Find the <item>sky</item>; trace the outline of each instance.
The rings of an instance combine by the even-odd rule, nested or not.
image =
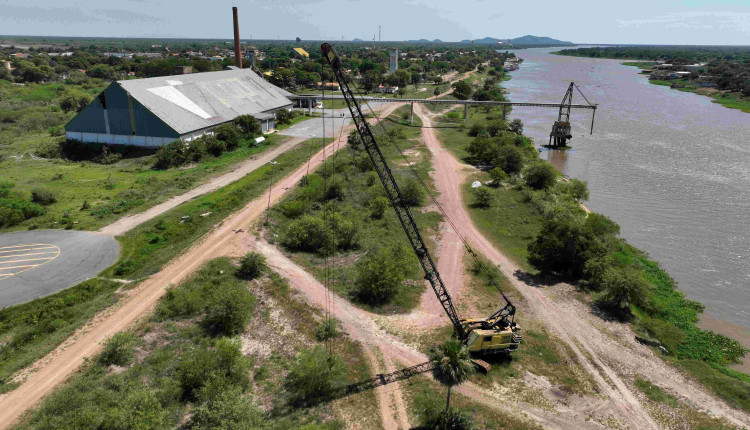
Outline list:
[[[378,35],[378,25],[382,26],[382,40],[437,39],[452,41],[487,37],[512,38],[528,34],[581,43],[707,45],[750,45],[750,0],[565,0],[302,0],[0,0],[0,34],[93,37],[129,37],[232,38],[231,6],[239,7],[241,39],[261,39],[350,40],[357,38],[371,40]]]

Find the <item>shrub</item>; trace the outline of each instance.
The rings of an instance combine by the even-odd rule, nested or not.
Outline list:
[[[330,247],[335,245],[336,249],[340,249],[344,250],[356,248],[359,244],[359,228],[351,211],[342,212],[335,212],[329,216],[328,235],[332,237],[326,241],[328,246]],[[334,249],[328,249],[327,252],[332,252]]]
[[[213,136],[207,135],[200,138],[204,143],[207,152],[214,156],[218,157],[227,150],[227,146],[225,142]]]
[[[186,164],[192,160],[192,155],[188,149],[186,143],[179,139],[160,147],[157,151],[155,156],[156,160],[154,165],[154,169],[165,170],[171,167],[176,167]]]
[[[200,396],[207,399],[213,398],[212,394],[216,394],[233,388],[243,392],[249,384],[248,376],[250,368],[249,360],[242,353],[240,343],[226,338],[219,338],[214,344],[213,349],[200,348],[184,352],[177,366],[176,377],[182,391],[183,398],[193,400]]]
[[[268,269],[266,257],[259,253],[255,252],[247,252],[240,260],[240,266],[237,272],[241,278],[251,280],[258,277]]]
[[[424,412],[422,421],[420,426],[414,430],[471,430],[475,429],[475,425],[470,415],[464,413],[456,409],[451,409],[447,411],[441,408],[434,408]]]
[[[490,177],[494,186],[499,186],[503,181],[507,180],[508,176],[500,167],[495,167],[489,171]]]
[[[402,246],[392,245],[371,252],[357,263],[355,270],[356,276],[354,287],[354,294],[361,301],[370,305],[377,306],[385,304],[391,301],[403,284],[408,269],[406,253]]]
[[[46,206],[57,202],[57,198],[54,192],[45,189],[39,188],[34,188],[31,192],[31,202]]]
[[[386,197],[378,196],[371,200],[369,204],[371,213],[371,217],[375,219],[381,219],[384,215],[385,211],[390,205],[389,201]]]
[[[79,112],[83,110],[89,103],[91,99],[87,94],[80,91],[70,90],[66,90],[64,94],[60,97],[60,107],[63,111],[68,112]]]
[[[236,117],[232,122],[238,127],[240,131],[246,139],[250,139],[256,135],[261,133],[261,124],[256,118],[251,115],[243,115]]]
[[[537,162],[525,168],[524,175],[525,184],[535,190],[545,190],[551,187],[556,183],[558,174],[556,170],[549,163],[543,162]]]
[[[495,120],[497,121],[493,121],[488,124],[487,131],[491,137],[494,137],[498,135],[504,130],[505,130],[505,126],[503,122],[499,120]]]
[[[570,186],[569,189],[570,195],[575,199],[579,201],[584,201],[589,199],[589,193],[587,183],[578,179],[574,178],[569,181]]]
[[[488,132],[485,124],[481,123],[474,123],[470,128],[468,134],[473,137],[483,136],[487,136]]]
[[[325,200],[331,200],[335,199],[338,200],[343,200],[345,196],[344,191],[344,183],[345,179],[340,175],[332,175],[327,181],[327,187],[325,191]]]
[[[311,349],[302,351],[295,361],[286,379],[286,385],[290,403],[301,406],[313,405],[325,400],[335,393],[336,389],[343,386],[347,380],[348,368],[339,355],[329,355],[325,348],[319,345]]]
[[[303,214],[307,211],[309,207],[308,203],[302,200],[290,200],[280,204],[278,207],[285,217],[290,218],[294,218],[298,217]],[[303,185],[308,185],[306,184],[300,184]]]
[[[236,125],[232,124],[224,124],[214,129],[214,136],[220,141],[224,142],[226,146],[227,150],[232,150],[236,148],[239,144],[241,138],[240,133]]]
[[[597,304],[601,307],[608,310],[617,316],[622,317],[628,317],[631,315],[629,306],[634,305],[642,307],[647,301],[651,286],[645,278],[640,270],[634,267],[629,267],[612,267],[604,271],[600,278],[596,282],[599,286],[602,293],[597,299]]]
[[[120,332],[111,337],[107,342],[98,358],[98,362],[105,366],[115,365],[120,366],[124,366],[128,364],[133,360],[135,347],[140,339],[132,333],[124,332]]]
[[[276,121],[280,124],[289,124],[294,117],[295,116],[295,112],[287,110],[288,109],[281,109],[277,111],[276,112]]]
[[[317,340],[321,342],[337,337],[339,334],[337,330],[337,321],[329,318],[324,321],[319,327],[315,335]]]
[[[511,130],[515,133],[518,134],[522,134],[523,132],[523,124],[521,120],[517,118],[511,121],[510,126]]]
[[[217,396],[208,399],[206,403],[195,410],[191,420],[185,428],[192,430],[238,430],[255,428],[263,422],[263,412],[253,405],[251,396],[242,396],[242,390],[235,388],[220,392]]]
[[[326,241],[326,226],[321,218],[311,215],[305,215],[300,218],[291,222],[287,227],[283,235],[282,243],[290,249],[315,252],[322,248]]]
[[[483,208],[489,208],[491,205],[494,198],[493,192],[486,187],[480,187],[474,190],[476,201],[476,206]]]
[[[409,179],[401,189],[402,199],[403,197],[403,202],[409,206],[419,206],[424,205],[425,193],[421,185],[417,180],[413,179]]]
[[[206,309],[206,313],[202,321],[203,325],[211,332],[215,334],[234,335],[242,332],[245,326],[251,318],[255,304],[255,298],[244,286],[238,285],[218,285],[209,304]]]
[[[169,411],[163,407],[157,394],[153,391],[146,388],[133,390],[129,393],[114,407],[109,408],[101,419],[102,422],[95,427],[92,422],[92,427],[104,428],[113,430],[128,429],[145,429],[168,428],[171,423],[171,419]],[[81,415],[86,416],[85,412]],[[99,421],[94,418],[93,421]]]

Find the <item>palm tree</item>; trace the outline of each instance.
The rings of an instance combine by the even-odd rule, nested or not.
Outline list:
[[[451,390],[454,385],[458,385],[466,381],[474,370],[468,349],[459,341],[455,339],[451,339],[436,347],[433,347],[429,353],[429,359],[434,364],[432,372],[434,378],[439,382],[447,387],[447,391],[446,414],[449,410]]]

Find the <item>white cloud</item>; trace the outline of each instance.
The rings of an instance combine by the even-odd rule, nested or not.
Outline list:
[[[725,30],[738,32],[750,35],[750,13],[717,11],[687,11],[685,12],[676,12],[644,18],[626,20],[618,19],[617,21],[620,27],[631,28],[635,28],[659,26],[666,28],[707,29]]]

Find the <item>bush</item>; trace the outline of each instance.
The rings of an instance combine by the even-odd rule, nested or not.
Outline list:
[[[177,167],[188,163],[191,161],[195,161],[192,158],[193,153],[190,152],[186,143],[179,139],[160,147],[155,154],[156,161],[153,168],[163,170],[173,167]]]
[[[225,142],[216,138],[215,136],[206,135],[199,138],[205,144],[205,148],[207,152],[216,157],[220,156],[223,153],[227,150],[227,146]]]
[[[194,411],[192,418],[185,428],[192,430],[233,430],[252,429],[263,423],[263,412],[253,405],[251,396],[242,396],[242,391],[236,388],[220,392],[217,396],[208,399],[206,403]]]
[[[570,195],[575,199],[579,201],[586,201],[589,197],[589,193],[586,182],[574,178],[569,181],[570,186],[569,189]]]
[[[494,186],[499,186],[503,181],[507,180],[508,176],[500,167],[495,167],[489,171],[490,177]]]
[[[517,118],[511,121],[510,126],[511,130],[515,133],[518,134],[522,134],[523,132],[523,124],[521,120]]]
[[[505,131],[505,125],[502,121],[498,120],[489,123],[488,128],[487,126],[487,131],[491,137],[493,137],[498,136],[504,129]]]
[[[480,187],[476,188],[474,192],[476,200],[476,206],[483,208],[489,208],[494,200],[494,196],[493,192],[486,187]]]
[[[602,293],[597,299],[597,304],[601,307],[608,310],[617,316],[625,318],[631,316],[630,305],[634,305],[642,307],[647,301],[651,286],[644,277],[641,271],[634,267],[611,267],[603,272],[600,278],[596,282],[599,286]]]
[[[329,247],[335,246],[336,249],[346,250],[358,247],[359,243],[359,228],[351,211],[340,211],[329,215],[328,235],[332,237],[326,242]],[[328,249],[327,252],[333,252],[333,249]]]
[[[390,206],[390,202],[387,198],[382,196],[378,196],[371,200],[369,204],[371,212],[371,217],[375,219],[381,219],[384,215],[386,209]]]
[[[238,127],[240,131],[246,139],[252,138],[256,135],[261,133],[261,124],[256,118],[251,115],[242,115],[237,117],[232,121]]]
[[[80,91],[70,90],[66,90],[64,94],[60,97],[60,107],[63,111],[68,112],[79,112],[83,110],[89,103],[91,99],[87,94]]]
[[[511,146],[501,146],[498,150],[493,162],[493,166],[500,167],[505,172],[509,174],[514,174],[519,172],[523,168],[524,162],[523,154],[518,148]]]
[[[468,134],[473,137],[484,136],[488,135],[488,131],[485,124],[479,123],[474,123],[470,128]]]
[[[115,365],[120,366],[124,366],[128,364],[133,360],[135,348],[140,339],[132,333],[124,332],[120,332],[111,337],[107,342],[98,358],[98,362],[105,366]]]
[[[206,313],[202,321],[203,324],[212,334],[235,335],[242,332],[252,316],[253,311],[255,304],[255,298],[244,286],[238,285],[219,285],[211,298],[211,302],[206,309]]]
[[[339,334],[337,330],[337,321],[333,319],[326,319],[319,327],[315,335],[317,340],[321,342],[337,337]]]
[[[280,124],[289,124],[291,121],[295,116],[295,112],[287,110],[288,109],[281,109],[276,112],[276,121]]]
[[[295,250],[315,252],[321,249],[324,245],[327,239],[326,226],[321,218],[311,215],[305,215],[300,218],[291,222],[287,227],[282,236],[282,243],[289,248]]]
[[[401,189],[402,199],[403,197],[403,202],[409,206],[416,207],[414,206],[419,206],[424,205],[425,193],[421,185],[417,180],[413,179],[409,179]]]
[[[286,385],[290,403],[300,406],[307,406],[316,404],[332,396],[336,389],[342,387],[347,381],[348,368],[339,355],[329,355],[325,348],[319,345],[311,349],[302,351],[292,366],[286,380]]]
[[[537,162],[525,168],[524,175],[525,184],[535,190],[545,190],[551,187],[556,183],[558,174],[556,170],[549,163],[543,162]]]
[[[220,338],[214,344],[213,349],[200,348],[184,352],[177,366],[176,377],[182,391],[183,399],[196,400],[199,396],[206,399],[215,398],[218,393],[232,389],[243,391],[249,386],[248,374],[251,366],[248,359],[243,356],[240,343],[226,338]]]
[[[251,280],[258,277],[268,269],[267,260],[265,256],[256,252],[247,252],[240,260],[240,266],[237,272],[240,277],[244,279]]]
[[[34,188],[31,192],[31,202],[46,206],[57,202],[57,198],[54,192],[45,189],[39,188]]]
[[[0,226],[4,227],[17,225],[25,220],[42,215],[46,212],[44,208],[39,205],[26,200],[17,193],[12,191],[14,184],[10,182],[0,182]]]
[[[224,124],[214,129],[214,136],[220,141],[224,142],[226,146],[227,150],[232,150],[239,146],[240,140],[241,138],[240,133],[236,125],[232,124]]]
[[[354,285],[354,294],[361,301],[370,305],[377,306],[389,303],[400,289],[406,277],[408,266],[406,253],[403,247],[398,245],[393,245],[370,251],[367,256],[361,259],[355,267],[356,277]]]
[[[136,389],[128,393],[118,402],[117,406],[107,409],[98,428],[104,428],[112,430],[168,428],[171,423],[171,419],[169,411],[163,407],[158,396],[154,391],[145,388],[143,389]],[[99,421],[94,418],[93,421]]]
[[[582,222],[565,217],[557,217],[550,219],[545,219],[536,239],[528,245],[529,263],[542,272],[547,273],[553,272],[580,277],[584,272],[584,266],[589,259],[602,255],[604,251],[601,244],[591,232],[585,228]]]
[[[435,408],[425,412],[421,424],[416,430],[473,430],[475,426],[471,416],[456,409],[451,409],[447,411],[441,408]]]

